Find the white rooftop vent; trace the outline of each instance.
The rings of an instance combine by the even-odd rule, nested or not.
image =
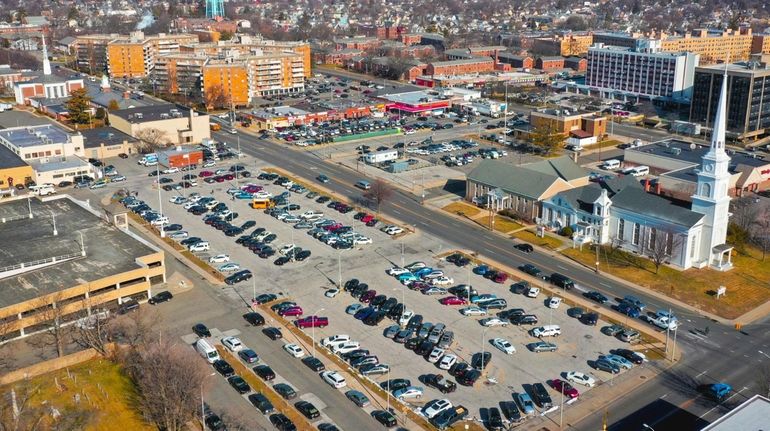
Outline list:
[[[141,119],[143,118],[143,114],[141,113],[136,113],[135,116],[136,119]]]

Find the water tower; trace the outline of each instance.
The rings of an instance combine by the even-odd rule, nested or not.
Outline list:
[[[223,0],[206,0],[206,16],[211,19],[222,18],[225,16],[224,11]]]

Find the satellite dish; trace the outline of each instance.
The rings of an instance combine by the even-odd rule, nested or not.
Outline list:
[[[694,143],[690,143],[689,149],[690,148],[691,150],[695,150],[697,147],[698,146]]]

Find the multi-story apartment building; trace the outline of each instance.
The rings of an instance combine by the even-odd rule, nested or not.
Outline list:
[[[161,34],[149,36],[145,36],[143,32],[138,31],[130,34],[128,38],[122,38],[111,41],[107,44],[107,61],[108,71],[111,77],[124,78],[144,77],[150,74],[153,70],[158,57],[179,52],[181,44],[199,42],[196,34]]]
[[[657,44],[653,43],[643,50],[634,50],[629,48],[608,46],[597,44],[589,49],[586,77],[586,86],[593,91],[597,91],[604,96],[639,97],[658,100],[677,101],[679,102],[689,100],[691,94],[694,70],[700,58],[697,54],[660,52]]]
[[[744,141],[756,140],[770,135],[770,54],[755,54],[747,61],[733,63],[726,66],[722,65],[705,66],[696,68],[693,86],[693,94],[689,120],[712,128],[711,122],[715,114],[724,75],[727,74],[728,93],[727,110],[727,132],[732,138]]]
[[[495,63],[493,59],[489,57],[478,57],[476,58],[435,62],[428,64],[427,71],[427,75],[459,75],[471,73],[488,72],[495,69]]]
[[[728,61],[736,61],[747,60],[751,52],[752,38],[752,30],[746,26],[736,30],[719,30],[697,29],[683,36],[660,35],[661,51],[670,52],[690,52],[700,55],[701,61],[705,64]]]
[[[87,35],[77,36],[72,45],[78,68],[91,74],[96,74],[107,71],[107,47],[108,43],[122,37],[118,34],[93,34]]]

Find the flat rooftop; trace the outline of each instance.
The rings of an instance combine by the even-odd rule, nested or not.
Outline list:
[[[682,140],[672,138],[639,147],[626,149],[626,151],[644,153],[678,160],[690,163],[697,166],[701,165],[702,157],[709,151],[709,146],[695,144]],[[761,167],[770,164],[770,160],[765,160],[753,157],[749,154],[736,152],[731,155],[730,170],[733,171],[735,166],[739,164],[755,167]]]
[[[29,199],[34,219],[23,218],[0,224],[0,268],[79,252],[81,234],[85,244],[86,256],[55,264],[51,266],[0,280],[0,307],[5,307],[80,284],[94,281],[141,267],[134,261],[139,257],[155,253],[154,249],[106,222],[66,197],[43,202],[36,199]],[[24,198],[0,204],[0,219],[28,215],[28,201]],[[58,236],[53,235],[52,215],[55,215]]]
[[[378,95],[378,97],[385,99],[392,102],[401,103],[412,105],[416,105],[424,103],[428,103],[442,101],[446,101],[430,94],[426,91],[413,91],[411,92]]]
[[[0,146],[0,169],[5,169],[25,166],[27,165],[19,156],[9,149],[1,145]]]
[[[175,118],[185,118],[190,116],[189,108],[184,107],[172,104],[162,104],[160,105],[152,105],[118,110],[110,112],[110,115],[114,115],[131,122],[138,123],[165,120]]]
[[[32,147],[45,144],[44,138],[50,139],[54,143],[63,143],[68,141],[69,135],[65,130],[53,125],[37,125],[39,126],[17,127],[0,130],[0,138],[10,143],[14,146],[19,148]]]
[[[42,161],[42,159],[32,160],[29,163],[36,172],[47,172],[70,169],[79,168],[86,170],[90,172],[93,171],[92,165],[76,156],[72,156],[67,158],[58,158],[52,157],[46,162]]]
[[[746,431],[759,431],[768,429],[768,419],[770,416],[770,399],[764,397],[760,395],[754,395],[754,396],[701,430],[704,431],[733,431],[737,430]]]
[[[130,142],[137,142],[137,139],[112,127],[100,127],[102,128],[86,129],[80,131],[84,138],[84,148],[94,148],[99,147],[102,143],[108,146],[121,144],[125,141]]]

